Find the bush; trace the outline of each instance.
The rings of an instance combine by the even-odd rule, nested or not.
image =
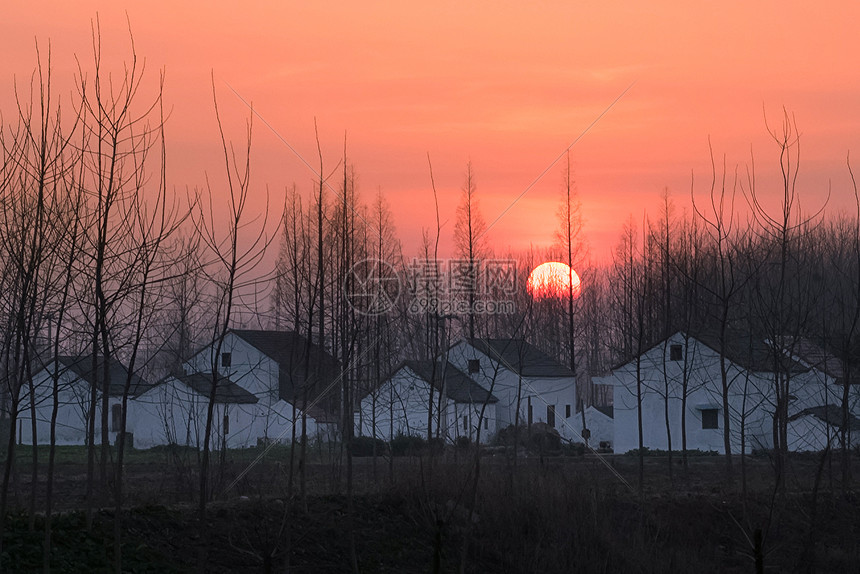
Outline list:
[[[562,449],[564,456],[581,456],[585,455],[588,450],[584,443],[576,442],[571,442],[563,445]]]
[[[517,447],[524,447],[532,453],[559,453],[561,449],[561,437],[557,430],[545,423],[540,422],[527,426],[520,426],[518,434],[515,425],[510,425],[500,430],[492,441],[495,446],[514,446],[515,442]]]
[[[393,456],[416,456],[422,454],[425,450],[427,446],[427,441],[422,437],[415,435],[406,435],[400,432],[390,443],[391,452]]]
[[[471,447],[472,443],[471,439],[467,436],[459,436],[455,441],[455,447],[462,450],[467,449]]]
[[[720,456],[720,452],[713,450],[704,451],[699,449],[692,449],[685,452],[689,456]],[[654,456],[668,456],[669,452],[667,450],[657,449],[651,449],[647,447],[643,447],[643,456],[647,457]],[[639,449],[632,449],[623,454],[627,456],[639,456]],[[673,450],[672,453],[675,456],[683,456],[683,451],[679,450]]]
[[[381,439],[367,436],[357,436],[352,439],[350,445],[352,457],[370,457],[374,455],[381,456],[388,454],[389,446],[387,442]]]
[[[529,426],[527,430],[527,448],[534,453],[557,453],[561,451],[561,436],[555,428],[551,427],[545,423],[536,423]]]
[[[445,447],[445,439],[438,437],[433,437],[428,442],[429,450],[431,455],[438,455],[444,453]]]

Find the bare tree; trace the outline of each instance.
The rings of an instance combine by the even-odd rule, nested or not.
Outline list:
[[[34,530],[38,477],[37,391],[33,380],[34,368],[41,364],[46,344],[45,330],[50,328],[49,317],[61,299],[60,307],[65,309],[61,247],[67,239],[76,235],[76,220],[68,210],[75,187],[74,175],[79,156],[72,143],[80,116],[80,109],[73,109],[71,121],[65,124],[61,104],[53,95],[50,44],[44,62],[37,43],[36,50],[37,62],[25,100],[16,90],[18,122],[13,131],[0,126],[0,208],[0,259],[4,266],[4,287],[0,302],[8,326],[3,343],[3,368],[5,383],[2,390],[9,421],[0,508],[0,539],[4,530],[10,480],[15,458],[16,421],[21,399],[29,411],[32,441],[31,486],[29,500],[29,528]],[[45,536],[46,548],[51,547],[49,517]],[[52,485],[54,468],[49,464],[48,483]],[[50,567],[46,549],[45,567]],[[53,441],[54,422],[49,433]],[[51,514],[49,497],[47,517]]]
[[[215,193],[207,178],[207,201],[200,203],[200,209],[192,213],[195,228],[206,251],[206,263],[204,269],[213,306],[214,320],[212,324],[208,361],[211,378],[206,411],[200,469],[198,510],[203,520],[210,495],[210,462],[214,421],[213,416],[217,392],[222,380],[220,373],[221,352],[225,338],[233,324],[236,308],[242,303],[242,297],[257,288],[259,265],[270,243],[266,228],[268,212],[258,216],[255,229],[247,220],[248,201],[251,193],[250,176],[250,159],[253,110],[246,126],[246,139],[243,162],[225,136],[218,106],[213,73],[212,83],[215,114],[221,139],[226,179],[227,214],[225,223],[220,220],[214,206]],[[222,458],[226,447],[225,442],[221,446]]]
[[[772,215],[763,204],[756,186],[754,162],[750,166],[744,191],[758,226],[760,250],[757,255],[765,264],[756,278],[753,288],[757,319],[761,331],[770,344],[773,379],[773,435],[776,484],[780,491],[784,485],[788,446],[789,405],[794,371],[791,360],[802,337],[804,328],[810,324],[811,301],[815,294],[809,288],[804,259],[812,255],[802,249],[801,241],[808,235],[823,209],[808,215],[801,213],[799,192],[797,188],[800,154],[800,137],[794,118],[784,111],[781,130],[767,128],[778,149],[781,174],[781,199],[779,211]]]
[[[570,163],[570,154],[568,149],[566,168],[563,175],[562,201],[558,212],[559,228],[555,236],[564,255],[564,261],[568,266],[567,289],[565,295],[566,303],[568,363],[573,374],[577,376],[577,320],[578,306],[575,301],[579,294],[579,287],[574,283],[575,268],[579,268],[584,259],[585,250],[581,236],[582,227],[581,204],[577,196]],[[589,438],[586,420],[587,392],[586,377],[578,378],[577,385],[584,441],[587,447]]]
[[[481,214],[477,194],[477,189],[471,161],[466,166],[465,180],[457,210],[457,219],[455,227],[454,239],[458,254],[462,258],[464,267],[458,278],[463,283],[462,288],[466,290],[469,310],[468,323],[468,336],[474,339],[476,330],[475,321],[475,303],[478,292],[478,286],[479,268],[486,253],[486,237],[487,225]]]
[[[716,303],[723,419],[723,431],[726,477],[731,480],[732,468],[731,424],[729,399],[731,383],[729,375],[726,353],[731,312],[743,287],[743,281],[737,277],[735,248],[732,243],[734,233],[735,215],[734,202],[737,185],[737,175],[730,190],[727,187],[725,158],[724,156],[720,176],[720,183],[717,184],[717,171],[712,150],[709,144],[712,172],[712,176],[706,214],[698,205],[693,194],[692,201],[696,215],[704,224],[710,242],[711,258],[715,260],[715,276],[710,276],[700,283],[701,288],[709,293]]]

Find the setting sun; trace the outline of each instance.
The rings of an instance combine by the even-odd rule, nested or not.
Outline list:
[[[581,287],[579,275],[563,262],[546,262],[536,267],[530,274],[527,283],[529,293],[536,299],[555,298],[562,298],[567,297],[572,285],[573,298],[579,297]]]

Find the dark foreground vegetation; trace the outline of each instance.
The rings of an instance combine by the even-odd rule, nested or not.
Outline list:
[[[638,473],[636,456],[529,456],[515,460],[504,456],[483,456],[477,496],[470,505],[474,466],[473,449],[450,450],[433,457],[355,458],[354,503],[351,515],[335,463],[322,456],[308,468],[307,490],[289,495],[286,469],[289,449],[275,449],[213,503],[202,526],[195,506],[183,500],[182,482],[192,480],[177,462],[176,454],[159,449],[133,452],[126,468],[130,503],[122,519],[123,572],[343,572],[352,569],[347,531],[353,532],[360,572],[810,572],[853,572],[860,563],[860,515],[855,495],[841,486],[839,467],[820,466],[820,455],[798,455],[791,460],[791,476],[783,493],[773,494],[771,461],[767,455],[748,457],[747,492],[723,479],[721,456],[690,456],[686,472],[676,456],[670,479],[666,457],[648,456],[643,494],[626,486]],[[88,534],[85,513],[70,506],[54,517],[51,568],[54,572],[108,572],[114,568],[114,509],[99,510]],[[31,526],[26,513],[9,514],[3,545],[4,572],[41,572],[43,567],[43,520],[39,516]],[[74,447],[59,452],[58,500],[84,503],[76,494],[86,481],[82,458]],[[256,448],[229,452],[224,475],[236,477],[261,453]]]

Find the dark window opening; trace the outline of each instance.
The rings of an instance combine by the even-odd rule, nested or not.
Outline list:
[[[223,434],[225,435],[229,434],[229,415],[225,414],[223,418]]]
[[[485,418],[484,421],[484,430],[488,430],[488,419]]]
[[[475,374],[480,372],[480,359],[470,359],[468,362],[468,374]]]
[[[227,368],[231,367],[232,363],[232,357],[230,352],[225,352],[221,354],[221,366]]]
[[[670,346],[670,361],[683,361],[683,350],[682,345],[678,344],[674,344]]]
[[[551,427],[555,427],[555,405],[547,405],[547,424]]]
[[[565,418],[570,418],[571,416],[571,405],[567,404],[565,407]]]
[[[111,408],[111,432],[119,432],[121,426],[122,408],[122,404],[114,404]]]
[[[531,399],[529,396],[528,411],[528,424],[529,426],[533,424],[533,408],[531,403]]]
[[[702,429],[718,429],[718,415],[719,409],[704,409],[701,411],[702,419]]]
[[[464,432],[468,432],[468,415],[464,415],[463,418],[463,430]]]

